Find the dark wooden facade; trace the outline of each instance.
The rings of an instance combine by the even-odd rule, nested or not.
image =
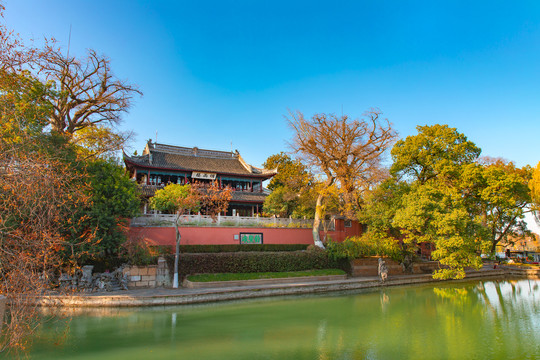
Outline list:
[[[189,184],[195,182],[208,183],[215,180],[223,188],[228,186],[233,190],[230,204],[226,215],[252,216],[262,211],[262,205],[265,198],[268,194],[263,187],[263,181],[269,179],[276,174],[278,170],[271,170],[256,168],[246,163],[237,151],[233,152],[218,151],[183,147],[154,143],[149,140],[141,156],[129,156],[124,153],[124,161],[131,178],[139,184],[144,197],[148,198],[154,195],[155,191],[170,183],[181,184]]]

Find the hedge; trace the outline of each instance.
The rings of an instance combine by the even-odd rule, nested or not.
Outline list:
[[[351,270],[349,261],[345,259],[332,259],[328,257],[325,251],[291,251],[287,252],[242,252],[220,253],[181,253],[179,259],[179,272],[180,278],[190,274],[211,273],[243,273],[266,272],[276,272],[297,271],[317,269],[341,269],[349,273]],[[167,255],[166,258],[172,274],[174,266],[174,255]]]
[[[234,252],[263,252],[294,251],[305,250],[309,245],[299,244],[245,244],[241,245],[180,245],[180,253],[211,253]],[[160,251],[161,254],[167,253],[170,254],[174,253],[174,246],[166,246],[166,251]],[[165,249],[165,246],[160,247]]]

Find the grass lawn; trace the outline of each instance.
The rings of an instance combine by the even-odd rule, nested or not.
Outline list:
[[[229,273],[207,274],[190,275],[186,278],[190,281],[195,282],[227,281],[262,279],[285,278],[295,277],[314,276],[337,275],[343,275],[347,274],[343,270],[335,269],[324,269],[322,270],[311,270],[288,272],[277,272],[255,273]]]

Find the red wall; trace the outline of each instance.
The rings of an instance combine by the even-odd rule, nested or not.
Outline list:
[[[313,244],[312,229],[288,228],[218,227],[181,227],[181,244],[186,245],[217,245],[240,244],[238,239],[234,240],[234,235],[238,235],[242,232],[251,233],[263,233],[263,244]],[[132,240],[144,240],[154,245],[175,245],[175,231],[173,227],[130,227],[128,237]],[[344,227],[343,221],[336,221],[336,231],[328,231],[328,235],[333,241],[342,242],[347,237],[361,234],[361,225],[356,222],[352,222],[352,227]],[[325,235],[321,232],[321,237]]]

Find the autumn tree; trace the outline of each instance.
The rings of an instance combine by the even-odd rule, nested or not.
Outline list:
[[[533,204],[533,209],[538,215],[538,210],[540,210],[540,161],[533,170],[532,178],[529,185],[531,191],[531,195]]]
[[[133,133],[119,131],[116,126],[120,123],[122,116],[129,110],[134,96],[142,94],[135,86],[114,76],[109,59],[93,50],[89,50],[85,59],[66,55],[54,40],[46,38],[44,47],[26,46],[17,35],[2,24],[0,30],[0,76],[18,74],[11,81],[17,80],[25,86],[30,85],[27,80],[31,78],[38,81],[31,84],[38,87],[47,87],[49,95],[39,100],[44,101],[48,112],[47,122],[51,127],[52,131],[72,139],[81,146],[88,146],[87,154],[100,155],[121,149]],[[0,16],[3,16],[3,7],[0,7]]]
[[[331,114],[316,114],[310,119],[305,118],[301,112],[292,113],[288,119],[289,124],[294,131],[294,136],[291,146],[306,164],[324,177],[324,188],[328,188],[336,182],[346,203],[344,212],[351,216],[358,210],[363,194],[374,187],[381,179],[383,172],[381,168],[381,163],[384,154],[394,141],[397,136],[387,119],[381,119],[381,112],[377,110],[371,110],[365,114],[365,118],[351,120],[348,115],[338,116]],[[317,197],[313,234],[314,241],[317,246],[323,246],[319,236],[319,231],[324,193],[322,190]]]
[[[206,214],[210,215],[213,221],[216,222],[218,214],[227,210],[229,203],[232,198],[232,191],[230,187],[220,188],[217,182],[214,181],[209,184],[196,183],[192,184],[192,190],[196,193],[201,210],[204,210]]]
[[[111,222],[102,222],[104,213],[115,208],[110,203],[93,212],[97,217],[89,230],[87,221],[92,214],[74,215],[82,209],[88,209],[112,194],[103,192],[100,199],[90,199],[93,195],[98,196],[99,191],[91,191],[86,154],[81,153],[67,130],[76,132],[96,126],[114,126],[120,118],[112,115],[99,117],[100,109],[109,109],[111,114],[121,114],[130,105],[129,86],[114,86],[109,90],[110,83],[116,81],[111,75],[108,61],[100,61],[95,57],[86,64],[80,63],[78,68],[73,59],[68,60],[69,65],[58,76],[59,63],[47,63],[47,59],[53,61],[61,52],[56,52],[51,41],[43,48],[28,47],[0,21],[0,278],[0,293],[9,298],[8,330],[2,338],[2,348],[25,348],[25,341],[35,324],[35,310],[30,306],[24,306],[23,297],[40,295],[49,289],[51,275],[63,265],[62,253],[66,249],[81,249],[93,240],[96,233],[112,230]],[[99,82],[100,86],[86,87],[87,93],[69,85],[79,71],[80,84],[88,84],[89,78]],[[50,123],[62,121],[61,112],[66,125],[63,129]],[[110,107],[106,104],[117,95],[121,100]],[[72,106],[75,100],[81,106]],[[0,17],[4,8],[0,4]]]
[[[141,94],[137,88],[127,82],[117,79],[112,72],[109,59],[98,54],[93,50],[89,50],[86,58],[81,60],[74,57],[65,55],[57,48],[49,47],[47,52],[39,60],[40,72],[45,76],[46,80],[53,82],[59,94],[52,104],[53,110],[50,121],[53,131],[70,135],[89,126],[104,125],[115,125],[120,122],[122,114],[128,110],[134,95]]]
[[[25,301],[26,296],[39,296],[50,288],[53,276],[62,264],[60,253],[70,239],[66,235],[75,224],[69,222],[72,213],[77,207],[86,206],[88,199],[84,192],[84,186],[74,180],[72,171],[68,166],[44,154],[24,152],[22,148],[7,144],[3,138],[0,142],[0,293],[8,297],[9,313],[7,320],[7,328],[0,339],[0,352],[6,349],[23,350],[27,348],[28,338],[36,324],[36,308]],[[85,237],[81,242],[89,241],[90,237]]]

